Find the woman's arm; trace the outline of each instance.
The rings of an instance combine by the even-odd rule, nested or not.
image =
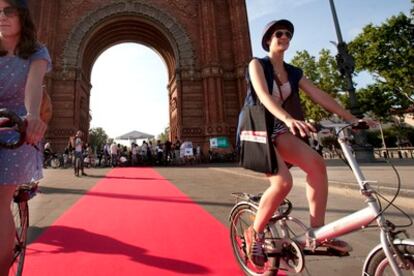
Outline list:
[[[355,117],[355,116],[345,109],[333,98],[327,93],[317,87],[309,80],[304,76],[303,76],[299,82],[299,86],[314,102],[319,104],[323,107],[330,112],[338,115],[344,119],[349,122],[355,122],[359,119]]]
[[[26,117],[28,124],[26,132],[26,139],[29,144],[34,144],[38,142],[42,139],[44,134],[46,130],[46,124],[41,120],[40,115],[40,109],[42,98],[42,92],[43,94],[42,86],[43,80],[47,70],[47,60],[34,60],[30,65],[28,76],[25,89],[25,99],[24,101],[27,112],[27,117]]]
[[[269,93],[264,74],[263,68],[260,63],[257,59],[253,59],[249,65],[249,72],[252,84],[255,91],[259,99],[269,112],[270,112],[277,118],[285,123],[293,134],[296,134],[296,130],[299,130],[300,135],[303,137],[310,134],[310,131],[315,131],[312,125],[305,122],[293,119],[287,111],[283,109],[280,103]]]

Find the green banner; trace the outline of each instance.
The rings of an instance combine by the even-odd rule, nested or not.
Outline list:
[[[213,148],[228,148],[229,146],[229,141],[227,137],[215,137],[210,139],[210,147]]]

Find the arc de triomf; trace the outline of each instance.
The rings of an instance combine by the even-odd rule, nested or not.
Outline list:
[[[47,136],[57,150],[61,150],[66,146],[69,136],[79,129],[87,133],[91,116],[89,112],[91,83],[91,71],[95,61],[102,52],[114,45],[124,42],[136,42],[154,49],[164,59],[167,66],[169,82],[168,86],[170,126],[170,139],[189,140],[202,145],[206,150],[210,137],[227,136],[232,143],[235,136],[238,113],[242,105],[245,93],[245,68],[251,57],[251,48],[245,0],[52,0],[31,1],[31,8],[38,28],[40,40],[47,45],[53,60],[53,71],[46,77],[46,88],[52,99],[54,110]]]

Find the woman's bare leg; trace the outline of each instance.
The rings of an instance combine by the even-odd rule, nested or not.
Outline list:
[[[15,228],[14,221],[11,212],[10,206],[13,194],[16,188],[16,185],[0,185],[0,221],[1,225],[0,230],[0,276],[7,276],[12,259],[12,252],[14,244],[14,240]]]
[[[314,150],[298,138],[289,133],[278,136],[277,145],[279,153],[284,160],[301,168],[307,175],[307,185],[306,190],[310,213],[310,227],[318,227],[324,225],[328,193],[328,183],[326,167],[325,163],[322,157]]]
[[[263,232],[266,225],[276,209],[287,195],[290,191],[292,187],[292,177],[288,169],[285,164],[282,160],[276,149],[275,150],[278,162],[278,172],[276,175],[272,175],[268,176],[270,182],[270,186],[263,194],[261,198],[259,206],[253,226],[254,230],[258,233]]]

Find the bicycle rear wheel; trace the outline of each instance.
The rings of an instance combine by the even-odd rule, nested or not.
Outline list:
[[[13,253],[13,261],[9,272],[9,276],[18,276],[22,275],[24,262],[25,258],[27,239],[27,233],[29,222],[29,215],[28,204],[27,200],[21,200],[17,196],[13,202],[11,207],[14,220],[16,228],[15,241],[15,245]]]
[[[267,256],[267,260],[263,268],[258,268],[253,265],[247,257],[245,240],[244,236],[244,232],[251,224],[252,226],[257,210],[248,205],[241,205],[233,212],[230,223],[230,237],[234,254],[238,263],[243,271],[248,275],[256,276],[261,275],[277,275],[279,263],[279,258],[272,256]],[[267,226],[265,232],[265,248],[274,248],[273,236]]]
[[[50,161],[50,163],[51,167],[55,169],[61,166],[61,163],[59,159],[57,158],[52,158]]]

